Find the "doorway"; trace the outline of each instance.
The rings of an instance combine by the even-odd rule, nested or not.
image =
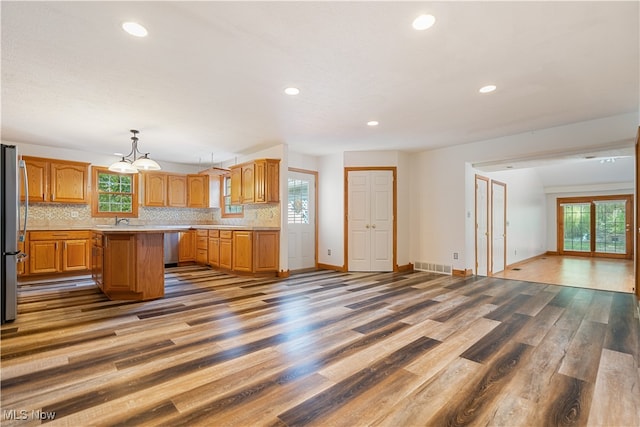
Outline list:
[[[396,209],[395,168],[345,168],[346,192],[345,208],[347,213],[345,234],[347,254],[347,263],[346,267],[348,271],[394,271],[396,264],[396,256],[395,239],[396,227],[395,218]]]
[[[288,261],[289,269],[293,271],[298,270],[317,268],[317,224],[316,219],[317,191],[316,187],[317,177],[317,172],[290,168],[288,174],[287,226],[288,236]]]

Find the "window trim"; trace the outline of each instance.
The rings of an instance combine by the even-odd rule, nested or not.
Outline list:
[[[226,195],[225,192],[226,190],[225,181],[228,177],[229,181],[231,178],[230,174],[224,174],[219,177],[220,181],[220,206],[221,218],[244,218],[244,205],[232,205],[240,207],[240,212],[236,213],[227,213],[226,210],[225,197],[230,197],[230,195]]]
[[[91,183],[92,187],[92,192],[91,211],[92,217],[100,217],[107,218],[111,217],[134,218],[138,217],[139,196],[138,189],[139,174],[121,174],[113,171],[109,171],[107,167],[96,166],[92,166],[92,179]],[[99,198],[98,183],[98,173],[105,173],[115,175],[132,175],[132,190],[131,194],[132,198],[132,212],[100,212],[98,209]]]

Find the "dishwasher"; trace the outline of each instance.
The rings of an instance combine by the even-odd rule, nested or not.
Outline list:
[[[178,262],[179,248],[179,232],[170,232],[168,233],[164,233],[164,261],[165,267],[173,267],[177,266]]]

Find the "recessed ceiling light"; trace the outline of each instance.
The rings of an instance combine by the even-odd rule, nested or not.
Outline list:
[[[488,85],[481,87],[479,90],[480,93],[489,93],[495,91],[497,87],[495,86],[497,85]]]
[[[379,124],[379,122],[374,120],[370,121],[368,121],[367,124],[369,126],[378,126]]]
[[[140,24],[135,22],[124,22],[122,25],[123,30],[127,32],[129,34],[138,37],[145,37],[149,34],[148,33],[147,29]]]
[[[284,90],[284,92],[288,95],[298,95],[300,92],[301,91],[297,88],[293,87],[289,87]]]
[[[425,30],[433,26],[436,20],[434,16],[429,14],[425,14],[419,16],[414,20],[412,25],[414,29],[420,31]]]

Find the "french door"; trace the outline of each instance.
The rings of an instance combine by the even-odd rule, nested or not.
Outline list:
[[[347,176],[347,239],[348,267],[349,271],[394,271],[395,257],[395,248],[394,243],[395,235],[394,170],[346,170]]]
[[[633,224],[633,195],[628,195],[559,198],[557,207],[558,227],[558,252],[562,255],[577,255],[632,259],[633,251]]]

